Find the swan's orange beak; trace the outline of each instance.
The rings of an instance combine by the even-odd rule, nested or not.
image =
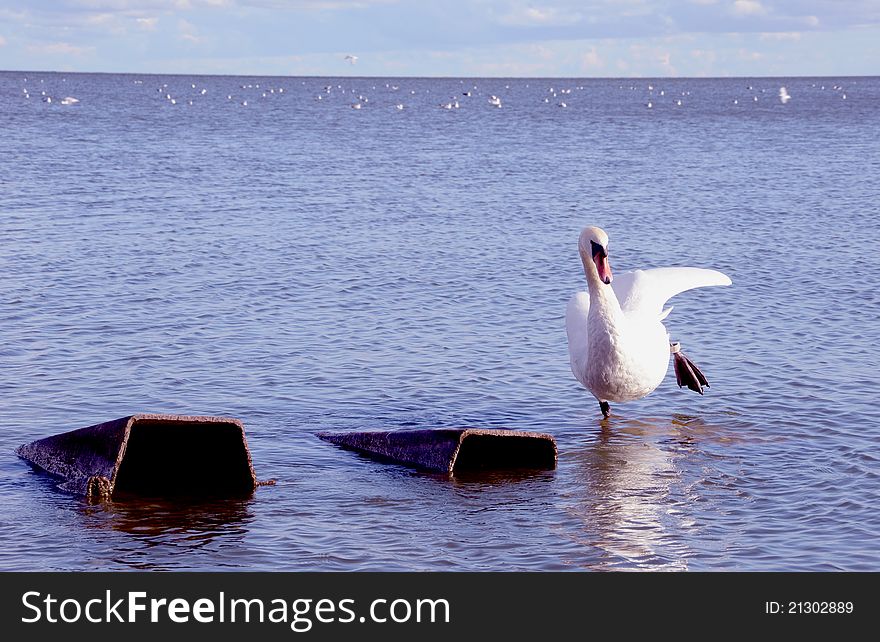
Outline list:
[[[604,247],[595,242],[591,241],[592,259],[597,269],[598,275],[601,281],[606,284],[610,284],[612,280],[612,275],[607,253]]]

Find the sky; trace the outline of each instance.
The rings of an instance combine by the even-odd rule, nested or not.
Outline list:
[[[267,75],[542,77],[616,77],[831,76],[880,74],[880,0],[462,0],[0,0],[0,70]]]

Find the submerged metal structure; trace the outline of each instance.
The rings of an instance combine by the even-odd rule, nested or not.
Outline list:
[[[15,453],[46,471],[63,479],[61,488],[95,499],[108,499],[128,495],[166,496],[171,495],[200,495],[223,496],[250,494],[257,484],[242,422],[237,419],[225,417],[154,414],[137,414],[42,439],[20,446]]]
[[[558,454],[555,440],[550,434],[499,429],[455,428],[449,429],[348,432],[320,432],[317,436],[328,442],[378,458],[437,472],[450,473],[465,471],[516,468],[555,469]]]

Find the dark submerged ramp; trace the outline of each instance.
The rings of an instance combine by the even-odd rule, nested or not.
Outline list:
[[[109,499],[118,495],[196,495],[227,496],[249,494],[257,484],[242,422],[238,418],[153,414],[137,414],[28,443],[18,448],[15,453],[41,468],[64,479],[62,489],[97,499]]]
[[[457,428],[453,429],[353,432],[327,432],[317,433],[320,438],[343,447],[388,460],[438,472],[451,473],[458,471],[515,468],[551,469],[556,467],[557,449],[554,437],[543,433],[498,429]]]

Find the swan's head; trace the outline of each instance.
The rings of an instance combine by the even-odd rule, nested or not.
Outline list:
[[[597,227],[587,227],[581,233],[579,239],[579,250],[588,279],[594,275],[601,282],[607,285],[613,280],[607,250],[609,239],[605,231]]]

